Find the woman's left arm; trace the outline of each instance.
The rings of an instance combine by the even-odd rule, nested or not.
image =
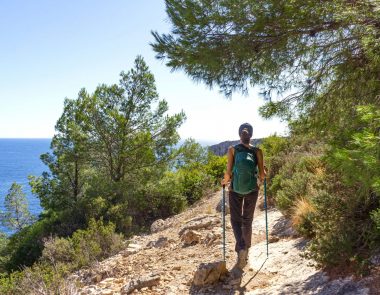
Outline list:
[[[261,149],[257,149],[257,151],[256,153],[258,162],[259,176],[260,181],[263,182],[265,178],[266,174],[266,172],[264,168],[264,164],[263,153]]]

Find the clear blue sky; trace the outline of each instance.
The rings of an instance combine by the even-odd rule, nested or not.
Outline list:
[[[121,71],[130,69],[136,56],[142,55],[156,78],[156,83],[160,97],[168,101],[171,113],[184,110],[188,118],[179,131],[182,138],[192,137],[198,140],[214,142],[237,139],[237,129],[242,122],[250,122],[254,127],[254,137],[264,137],[274,133],[285,134],[286,126],[278,120],[265,121],[260,118],[257,112],[258,107],[264,103],[254,90],[246,98],[236,94],[228,101],[216,89],[210,90],[203,84],[196,84],[182,72],[172,73],[162,62],[155,59],[155,54],[149,44],[153,39],[151,29],[163,33],[168,32],[170,27],[166,14],[163,0],[140,0],[136,1],[118,0],[102,1],[94,0],[40,1],[42,0],[24,1],[15,0],[9,1],[1,1],[0,20],[0,138],[45,138],[52,137],[54,133],[54,126],[62,111],[64,98],[76,98],[78,92],[83,86],[91,93],[99,83],[117,83]]]

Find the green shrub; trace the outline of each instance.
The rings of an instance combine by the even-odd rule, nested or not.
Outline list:
[[[271,179],[278,174],[279,170],[284,163],[283,159],[285,155],[289,152],[289,145],[290,141],[289,138],[277,136],[278,135],[273,135],[263,139],[259,147],[263,152],[265,164],[268,170],[267,178]]]
[[[71,295],[78,294],[78,290],[72,281],[66,279],[68,272],[64,265],[54,265],[39,262],[30,267],[25,268],[21,271],[14,272],[8,276],[0,278],[0,294],[8,295],[21,294],[62,294]]]
[[[208,155],[207,163],[204,168],[205,171],[207,175],[211,176],[215,186],[220,186],[221,179],[223,178],[227,163],[227,157],[225,156],[219,156],[212,154],[214,153],[209,152]]]
[[[44,247],[40,261],[46,263],[53,265],[65,265],[71,269],[76,269],[85,266],[87,266],[94,262],[110,256],[118,252],[123,247],[122,236],[115,233],[115,226],[111,223],[106,224],[101,220],[97,221],[91,219],[87,228],[82,230],[78,230],[69,238],[49,237],[51,238],[45,240]]]
[[[317,263],[323,266],[344,266],[350,263],[356,263],[361,270],[370,250],[379,246],[379,234],[375,229],[379,218],[375,210],[379,205],[379,199],[376,195],[376,178],[378,174],[378,165],[374,157],[377,146],[371,143],[373,136],[368,136],[368,130],[361,128],[366,137],[355,135],[355,144],[347,145],[343,148],[334,147],[329,149],[324,143],[307,137],[301,138],[293,137],[289,139],[288,145],[283,144],[284,149],[278,149],[278,155],[269,156],[270,170],[271,179],[268,191],[275,197],[275,202],[281,211],[292,218],[294,227],[303,235],[311,239],[308,249],[307,256],[314,259]],[[358,176],[358,170],[368,169]],[[362,158],[363,153],[368,155]]]
[[[180,156],[178,159],[176,167],[177,168],[176,173],[178,174],[179,184],[181,188],[181,195],[185,196],[188,203],[192,204],[210,191],[213,191],[216,187],[220,186],[220,182],[225,170],[227,161],[226,157],[219,157],[208,151],[207,148],[203,148],[200,144],[189,138],[181,147],[180,150]]]
[[[165,218],[183,211],[187,204],[186,199],[182,193],[180,179],[176,173],[170,172],[166,172],[163,177],[155,184],[150,186],[150,193],[151,197],[149,203],[156,211],[155,217]]]
[[[315,259],[320,265],[338,266],[346,264],[350,257],[354,256],[355,245],[355,241],[357,226],[353,217],[354,216],[347,216],[350,212],[347,204],[342,196],[334,195],[327,192],[320,192],[315,198],[315,205],[318,213],[314,217],[313,224],[315,236],[312,240],[308,248],[308,257]]]
[[[182,193],[186,198],[189,204],[193,204],[204,196],[206,192],[214,187],[214,182],[211,176],[201,169],[194,168],[192,169],[182,169],[178,171],[181,185],[182,189]]]
[[[311,177],[309,174],[300,171],[288,176],[280,174],[275,177],[274,181],[273,181],[276,186],[278,182],[279,189],[277,190],[275,200],[276,200],[276,204],[280,210],[287,215],[289,215],[292,208],[297,200],[302,198],[306,195],[307,197],[307,187]]]
[[[339,265],[350,262],[359,263],[360,268],[365,260],[371,255],[371,251],[378,249],[380,245],[379,218],[380,196],[379,184],[380,174],[380,137],[379,133],[380,123],[380,110],[374,106],[359,106],[356,115],[352,117],[352,125],[357,127],[345,131],[345,136],[350,136],[349,140],[335,140],[325,159],[328,164],[328,174],[333,176],[331,181],[335,184],[327,188],[325,193],[314,199],[317,205],[318,213],[315,218],[316,237],[310,245],[311,256],[323,265]]]
[[[10,237],[9,242],[4,250],[9,257],[9,259],[6,263],[6,269],[9,271],[13,271],[18,269],[24,266],[31,266],[40,256],[42,252],[43,246],[43,240],[45,236],[47,236],[50,231],[51,227],[55,220],[53,219],[45,219],[36,222],[34,224],[24,228]]]
[[[118,252],[123,246],[121,234],[115,234],[115,225],[111,223],[105,225],[102,220],[96,221],[91,218],[87,229],[83,230],[77,230],[70,239],[73,247],[73,251],[74,255],[73,260],[78,267],[86,266],[94,262],[110,256]]]
[[[16,271],[4,276],[0,278],[0,294],[77,294],[76,287],[70,282],[66,280],[68,274],[82,267],[88,266],[95,262],[115,254],[123,248],[122,236],[115,233],[115,227],[112,223],[106,224],[101,220],[97,221],[91,219],[86,229],[82,230],[77,230],[70,238],[51,237],[44,240],[44,247],[40,259],[30,267],[26,267],[21,271]]]
[[[80,208],[73,210],[67,210],[59,212],[51,212],[53,211],[44,212],[39,220],[33,224],[24,228],[10,237],[5,249],[4,250],[5,255],[9,256],[9,260],[5,264],[7,271],[11,271],[19,269],[25,266],[30,266],[39,259],[42,253],[44,240],[52,234],[64,237],[69,236],[77,229],[85,226],[84,217]]]
[[[291,215],[291,209],[299,199],[304,198],[312,199],[316,191],[323,186],[323,181],[325,177],[325,165],[322,161],[320,155],[307,153],[292,153],[284,157],[284,163],[283,165],[270,183],[269,192],[274,195],[276,204],[283,213],[287,215]]]
[[[44,247],[40,261],[47,262],[54,265],[61,263],[66,264],[71,264],[75,255],[71,239],[65,238],[54,237],[50,237],[44,241]]]
[[[329,159],[332,166],[342,174],[342,180],[349,185],[354,185],[359,184],[362,188],[367,190],[367,193],[371,191],[380,196],[380,143],[380,110],[378,106],[368,105],[357,107],[356,117],[352,118],[353,121],[357,121],[357,129],[351,130],[349,140],[342,144],[339,142],[335,143],[329,154]]]
[[[18,287],[24,276],[24,273],[21,271],[15,271],[8,275],[2,275],[0,278],[0,294],[8,295],[21,294],[28,294],[25,292],[17,292]]]

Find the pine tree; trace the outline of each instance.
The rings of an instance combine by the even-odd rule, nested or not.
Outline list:
[[[1,213],[1,224],[13,230],[19,231],[26,226],[30,224],[33,220],[32,216],[28,209],[28,204],[25,193],[22,190],[22,186],[16,183],[13,183],[6,196],[4,202],[4,204],[6,211]]]
[[[250,0],[217,1],[209,0],[166,0],[166,10],[173,27],[169,34],[153,33],[155,41],[152,45],[159,59],[163,59],[172,70],[183,70],[194,80],[203,82],[210,86],[218,86],[225,95],[229,96],[235,91],[247,92],[249,85],[262,87],[262,93],[269,101],[261,111],[264,116],[280,115],[286,118],[304,114],[312,115],[314,121],[322,122],[327,129],[332,122],[341,127],[340,117],[350,118],[358,104],[370,103],[380,106],[380,102],[377,96],[380,91],[379,75],[380,69],[380,5],[378,1],[368,0],[361,1],[339,0],[320,1],[310,0],[266,0],[262,1]]]

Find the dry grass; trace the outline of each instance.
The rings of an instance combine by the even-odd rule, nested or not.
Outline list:
[[[308,216],[316,211],[315,207],[312,204],[307,198],[304,197],[297,200],[293,208],[291,216],[292,222],[293,227],[298,228],[304,223]]]
[[[316,167],[314,170],[314,174],[320,178],[325,177],[326,173],[326,168],[324,167]]]

